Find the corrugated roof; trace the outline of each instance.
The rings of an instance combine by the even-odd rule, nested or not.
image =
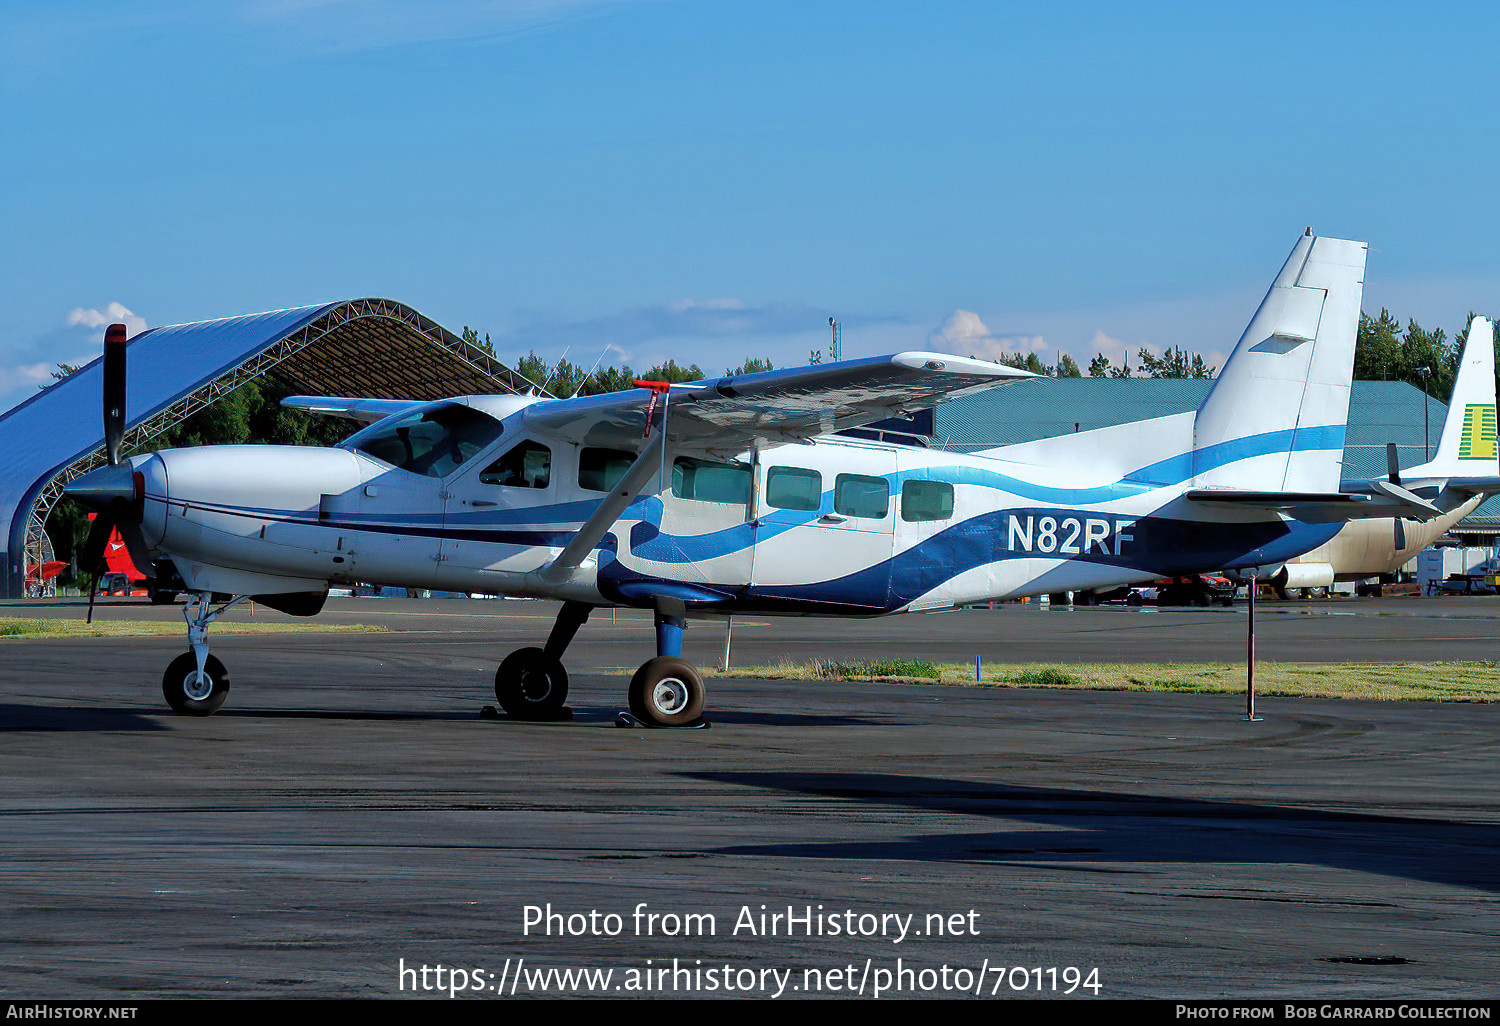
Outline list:
[[[132,425],[145,420],[239,364],[259,350],[301,328],[337,304],[315,306],[150,329],[128,340],[127,422]],[[68,465],[102,445],[102,359],[98,359],[0,416],[0,522],[8,528],[10,516],[39,479]]]
[[[360,299],[148,329],[127,343],[127,449],[131,443],[129,431],[181,405],[188,398],[255,360],[258,367],[277,360],[273,372],[304,392],[427,400],[465,394],[517,391],[532,384],[414,310],[388,299]],[[49,480],[102,448],[102,360],[96,360],[0,416],[0,539],[7,543],[0,551],[0,595],[16,589],[20,550],[31,499]]]

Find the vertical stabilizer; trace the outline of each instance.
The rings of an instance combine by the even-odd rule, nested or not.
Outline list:
[[[1496,390],[1493,325],[1489,319],[1476,316],[1471,320],[1464,349],[1461,354],[1448,409],[1437,451],[1429,464],[1401,472],[1409,477],[1469,477],[1495,474],[1500,453],[1497,449],[1496,418]]]
[[[1316,237],[1310,232],[1301,237],[1198,411],[1194,425],[1194,487],[1311,492],[1338,491],[1366,256],[1365,243]]]

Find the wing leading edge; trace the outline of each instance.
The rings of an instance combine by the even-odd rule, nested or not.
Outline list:
[[[673,450],[738,453],[760,441],[795,442],[850,427],[856,427],[934,405],[943,398],[1036,376],[1031,372],[978,360],[936,353],[910,352],[825,365],[749,374],[672,386],[668,395],[668,429]],[[636,389],[624,392],[537,403],[520,414],[527,429],[577,443],[639,449],[651,406],[649,390]]]

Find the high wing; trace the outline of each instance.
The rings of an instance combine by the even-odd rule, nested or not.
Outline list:
[[[533,404],[520,413],[523,425],[536,432],[576,443],[637,449],[637,458],[557,557],[536,573],[542,582],[556,584],[576,569],[664,463],[667,448],[735,456],[763,440],[778,443],[800,441],[843,428],[862,425],[935,404],[940,398],[1037,375],[1003,365],[934,353],[913,352],[826,365],[727,377],[704,383],[672,387],[661,403],[651,403],[648,389]]]
[[[972,390],[1037,376],[1027,371],[979,360],[926,352],[907,352],[887,356],[744,375],[672,386],[665,400],[672,449],[735,455],[762,441],[777,443],[805,441],[815,436],[870,423],[934,405],[940,400]],[[638,449],[646,433],[646,419],[652,407],[648,390],[636,390],[538,403],[521,412],[523,426],[538,433],[581,444]]]
[[[380,420],[390,415],[404,412],[424,404],[425,400],[408,400],[338,397],[292,396],[281,400],[281,406],[327,416],[339,417],[367,424]]]

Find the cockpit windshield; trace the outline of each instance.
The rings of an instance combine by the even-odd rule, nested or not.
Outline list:
[[[457,404],[449,404],[435,407],[424,407],[389,422],[378,422],[352,436],[343,443],[343,447],[357,450],[400,469],[435,478],[445,477],[501,436],[504,426],[496,419],[471,407]]]

